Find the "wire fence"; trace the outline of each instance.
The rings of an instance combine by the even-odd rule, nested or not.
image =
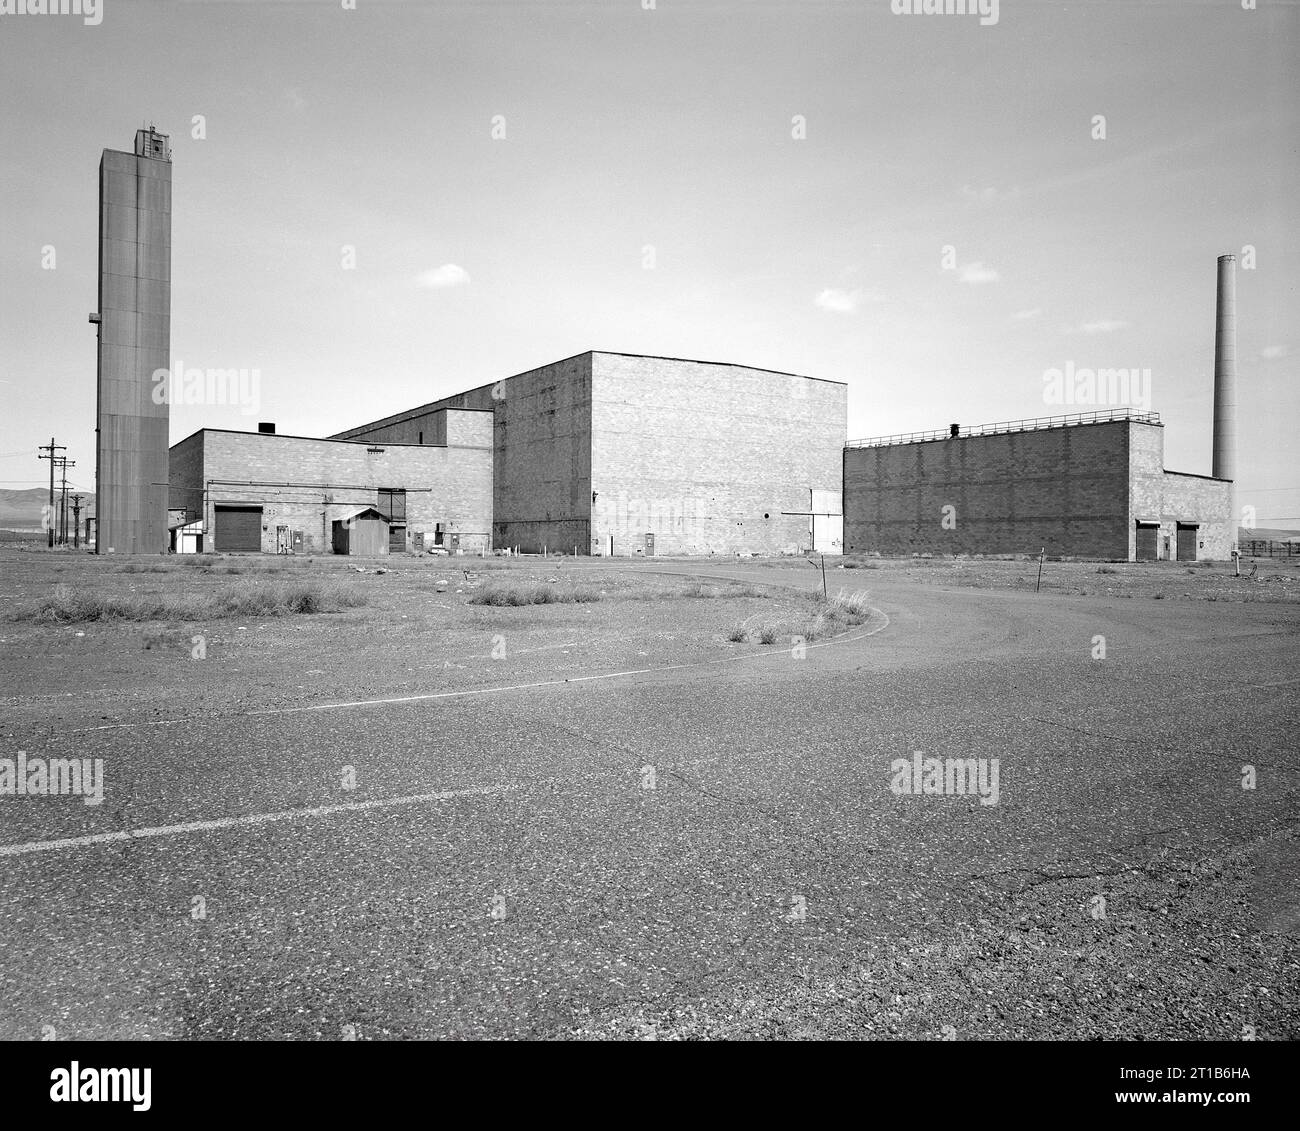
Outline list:
[[[1242,554],[1249,557],[1290,558],[1300,558],[1300,542],[1269,540],[1244,540],[1239,543],[1239,549]]]

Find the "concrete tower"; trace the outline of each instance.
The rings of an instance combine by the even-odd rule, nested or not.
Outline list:
[[[1235,480],[1237,443],[1235,255],[1228,254],[1218,257],[1214,383],[1214,404],[1212,474],[1215,478]],[[1236,507],[1235,482],[1229,493],[1230,515],[1230,537],[1233,547],[1237,542],[1237,530],[1240,520]]]
[[[136,131],[134,153],[104,149],[100,162],[96,482],[97,553],[158,553],[168,548],[167,505],[169,418],[166,386],[152,380],[155,370],[169,367],[170,343],[171,161],[168,137],[149,128]]]

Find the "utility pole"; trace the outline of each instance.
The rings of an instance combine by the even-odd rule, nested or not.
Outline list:
[[[73,524],[74,546],[74,550],[79,548],[79,543],[80,515],[82,494],[77,493],[72,494],[72,507],[74,520]]]
[[[67,545],[67,490],[66,471],[68,467],[75,466],[75,461],[69,460],[65,457],[59,457],[58,462],[61,472],[60,506],[59,515],[59,545]]]
[[[53,523],[54,507],[54,470],[55,450],[61,450],[66,451],[66,446],[55,444],[53,435],[49,444],[38,447],[38,452],[48,452],[48,455],[39,455],[38,459],[50,459],[50,476],[49,499],[45,522],[48,530],[48,548],[52,549],[54,545],[54,527]]]

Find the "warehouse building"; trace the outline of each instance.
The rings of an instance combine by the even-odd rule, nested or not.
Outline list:
[[[848,443],[843,454],[846,552],[892,554],[1035,554],[1120,560],[1212,560],[1229,558],[1236,548],[1237,520],[1234,487],[1236,456],[1236,326],[1235,255],[1223,255],[1217,265],[1212,476],[1179,473],[1164,469],[1164,435],[1158,415],[1129,409],[1027,420],[963,429],[954,424],[947,431],[884,437]]]
[[[839,553],[842,549],[841,465],[847,409],[845,384],[742,366],[595,352],[588,352],[322,439],[277,435],[270,424],[257,434],[205,428],[172,447],[170,462],[172,529],[212,534],[204,545],[218,552],[326,552],[364,554],[443,548],[452,553],[500,549],[606,555]],[[388,522],[388,540],[379,540],[373,527],[380,518]]]
[[[420,444],[439,433],[438,414],[456,410],[492,412],[492,539],[495,547],[622,556],[657,555],[840,553],[843,539],[841,451],[847,425],[847,388],[843,383],[736,365],[590,351],[340,433],[332,439],[356,442]]]
[[[852,442],[844,451],[845,529],[848,553],[1027,554],[1119,560],[1187,560],[1227,558],[1233,545],[1229,481],[1168,471],[1163,468],[1163,428],[1156,414],[1119,410]]]
[[[489,548],[492,514],[492,414],[475,410],[447,410],[433,415],[430,441],[415,444],[328,440],[276,434],[269,423],[254,433],[203,428],[172,447],[170,454],[170,505],[177,528],[202,534],[204,548],[224,552],[385,554],[391,552],[434,550],[477,552]]]

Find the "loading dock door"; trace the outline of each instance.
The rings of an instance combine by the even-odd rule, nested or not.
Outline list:
[[[216,552],[261,552],[262,510],[261,506],[216,506],[214,543]]]
[[[1177,561],[1196,561],[1197,554],[1198,527],[1194,525],[1182,524],[1177,525],[1176,538]]]
[[[1136,560],[1141,561],[1152,561],[1157,560],[1158,554],[1157,546],[1158,524],[1137,523]]]

